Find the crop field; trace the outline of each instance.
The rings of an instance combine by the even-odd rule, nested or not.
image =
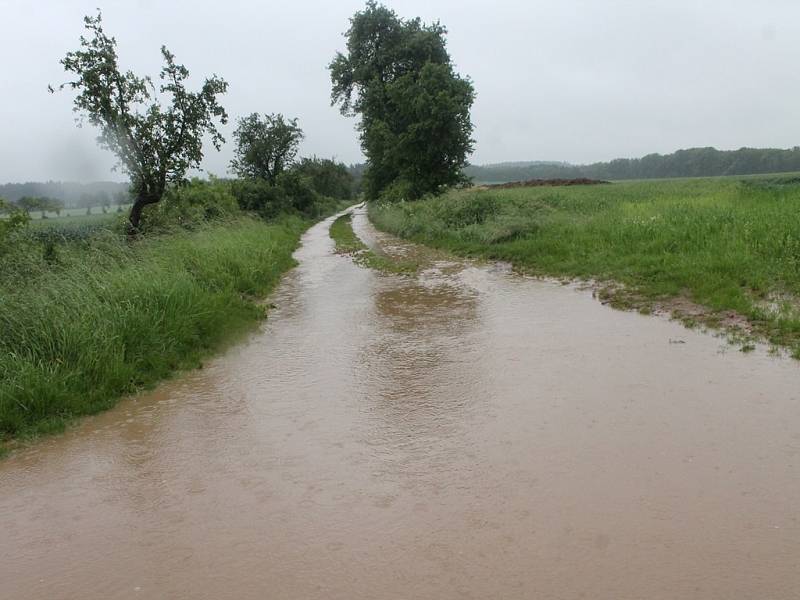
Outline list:
[[[790,175],[775,176],[633,181],[596,186],[538,187],[497,190],[457,190],[440,197],[405,203],[372,205],[369,216],[378,227],[396,235],[469,256],[508,261],[524,271],[540,275],[599,281],[600,294],[616,305],[648,312],[661,307],[693,307],[677,315],[712,326],[732,324],[739,331],[790,349],[800,359],[800,178]]]

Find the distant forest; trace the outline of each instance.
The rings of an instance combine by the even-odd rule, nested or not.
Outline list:
[[[637,159],[616,159],[609,162],[599,162],[586,165],[552,162],[510,162],[479,166],[470,164],[464,171],[475,183],[497,183],[545,178],[575,178],[582,177],[609,180],[738,175],[800,171],[800,146],[789,149],[765,149],[747,148],[731,151],[721,151],[711,147],[679,150],[671,154],[651,154]]]
[[[128,191],[129,183],[106,182],[80,183],[47,181],[49,182],[33,182],[0,184],[0,197],[15,202],[23,197],[44,197],[62,200],[67,208],[82,208],[96,206],[123,204],[130,202]]]
[[[463,172],[476,183],[497,183],[538,179],[585,177],[595,179],[614,180],[683,177],[699,177],[758,174],[800,171],[800,146],[789,149],[771,149],[743,148],[732,151],[723,151],[710,147],[679,150],[670,154],[650,154],[641,158],[621,159],[584,165],[547,161],[511,162],[482,165],[468,165]],[[128,184],[112,182],[79,183],[50,181],[0,184],[0,196],[13,202],[24,196],[61,199],[68,208],[122,204],[129,203]],[[365,164],[353,164],[348,169],[359,183],[365,168]]]

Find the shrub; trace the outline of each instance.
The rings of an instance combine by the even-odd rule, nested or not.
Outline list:
[[[282,188],[289,200],[292,208],[304,214],[312,214],[314,211],[314,206],[318,198],[318,195],[313,188],[308,178],[300,173],[295,171],[287,171],[280,174],[277,179],[277,187]]]
[[[168,189],[161,202],[148,206],[144,212],[140,229],[143,231],[166,230],[177,228],[193,229],[205,222],[233,216],[239,212],[238,203],[227,183],[217,180],[206,181],[194,179],[184,184]]]
[[[255,179],[238,179],[231,182],[231,191],[241,210],[254,212],[266,219],[272,219],[282,212],[289,211],[292,207],[291,202],[282,187],[270,185],[267,180]]]
[[[460,228],[484,223],[488,218],[498,213],[500,206],[498,199],[494,194],[482,192],[452,198],[451,201],[440,203],[440,219],[450,228]]]
[[[379,198],[381,202],[386,202],[393,203],[411,200],[415,197],[412,184],[406,180],[400,178],[388,185],[381,194]]]
[[[9,238],[13,232],[26,226],[31,219],[27,212],[18,209],[0,197],[0,214],[6,214],[6,218],[0,218],[0,255],[4,254],[4,248],[8,247],[8,242]]]
[[[321,159],[314,157],[312,158],[304,158],[291,169],[305,177],[311,186],[318,194],[341,200],[348,200],[354,197],[354,178],[345,165],[330,159]]]

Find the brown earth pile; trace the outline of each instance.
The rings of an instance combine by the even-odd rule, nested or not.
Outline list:
[[[573,179],[534,179],[526,181],[509,182],[500,184],[495,184],[487,185],[486,188],[497,189],[505,189],[523,187],[554,186],[594,185],[601,184],[609,184],[609,181],[588,179],[589,178],[577,178]]]

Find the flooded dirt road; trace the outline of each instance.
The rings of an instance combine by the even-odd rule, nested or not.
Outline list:
[[[575,288],[521,277],[498,267],[439,262],[416,276],[386,276],[354,265],[348,257],[334,255],[327,222],[311,228],[296,256],[300,263],[271,298],[277,306],[258,334],[199,369],[0,462],[0,599],[414,599],[418,598],[655,599],[790,599],[800,594],[800,367],[757,350],[747,356],[715,339],[661,319],[611,310]],[[379,239],[359,211],[355,230],[372,243]]]

